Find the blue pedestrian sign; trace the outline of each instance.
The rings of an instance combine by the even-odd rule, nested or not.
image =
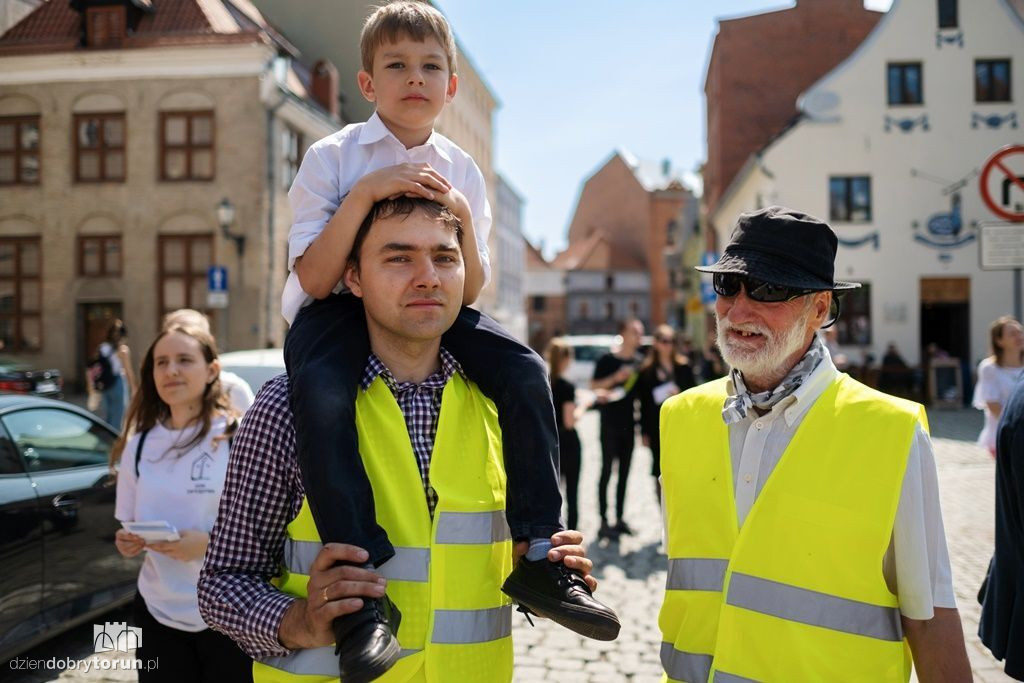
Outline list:
[[[700,283],[701,303],[705,305],[712,304],[716,301],[716,294],[713,288],[713,284],[710,282],[703,281]]]
[[[227,267],[215,265],[208,268],[208,279],[207,308],[218,308],[222,309],[228,307],[228,284]]]
[[[701,273],[700,290],[700,295],[702,304],[707,305],[713,304],[716,300],[716,295],[713,288],[712,278],[711,274]],[[711,266],[719,260],[718,254],[712,251],[702,253],[701,260],[701,266]]]
[[[227,269],[225,266],[213,265],[208,268],[208,292],[228,292],[228,282]]]

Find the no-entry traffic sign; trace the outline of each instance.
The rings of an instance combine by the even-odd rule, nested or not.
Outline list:
[[[980,175],[980,193],[985,204],[994,214],[1005,220],[1013,222],[1024,222],[1024,145],[1015,144],[1004,147],[991,156],[986,162]]]

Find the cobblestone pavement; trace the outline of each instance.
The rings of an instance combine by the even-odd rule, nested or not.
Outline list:
[[[585,639],[545,620],[535,620],[536,628],[516,613],[514,627],[516,662],[515,681],[654,682],[660,680],[658,614],[665,580],[666,562],[661,550],[661,516],[650,471],[650,451],[638,447],[631,468],[625,517],[636,533],[616,543],[595,542],[598,524],[596,494],[600,458],[596,415],[589,413],[579,423],[584,455],[580,489],[580,525],[590,542],[589,555],[594,559],[600,584],[599,595],[618,610],[623,626],[619,639],[611,644]],[[946,530],[950,548],[955,587],[975,679],[987,683],[1012,681],[977,639],[978,608],[976,593],[991,554],[993,541],[993,462],[986,452],[972,444],[981,426],[980,413],[972,410],[930,412],[936,450]],[[70,659],[82,662],[76,671],[1,672],[0,679],[14,683],[39,683],[58,680],[64,683],[136,681],[134,671],[94,670],[85,674],[83,664],[91,658],[91,624],[75,629],[21,656],[24,660]],[[130,610],[121,610],[96,621],[130,621]],[[97,655],[103,660],[113,660],[109,655]]]

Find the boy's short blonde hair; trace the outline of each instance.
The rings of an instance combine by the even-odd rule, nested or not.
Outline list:
[[[366,19],[360,36],[361,57],[363,70],[372,74],[374,52],[385,43],[393,43],[404,37],[421,42],[431,37],[436,39],[443,49],[447,58],[449,73],[456,74],[456,50],[455,43],[449,24],[441,13],[427,2],[415,0],[397,0],[380,6]]]

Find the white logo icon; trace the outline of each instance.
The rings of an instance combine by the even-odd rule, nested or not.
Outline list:
[[[94,641],[94,649],[96,653],[115,651],[125,652],[142,646],[142,628],[127,626],[125,622],[108,622],[101,625],[93,624]]]

